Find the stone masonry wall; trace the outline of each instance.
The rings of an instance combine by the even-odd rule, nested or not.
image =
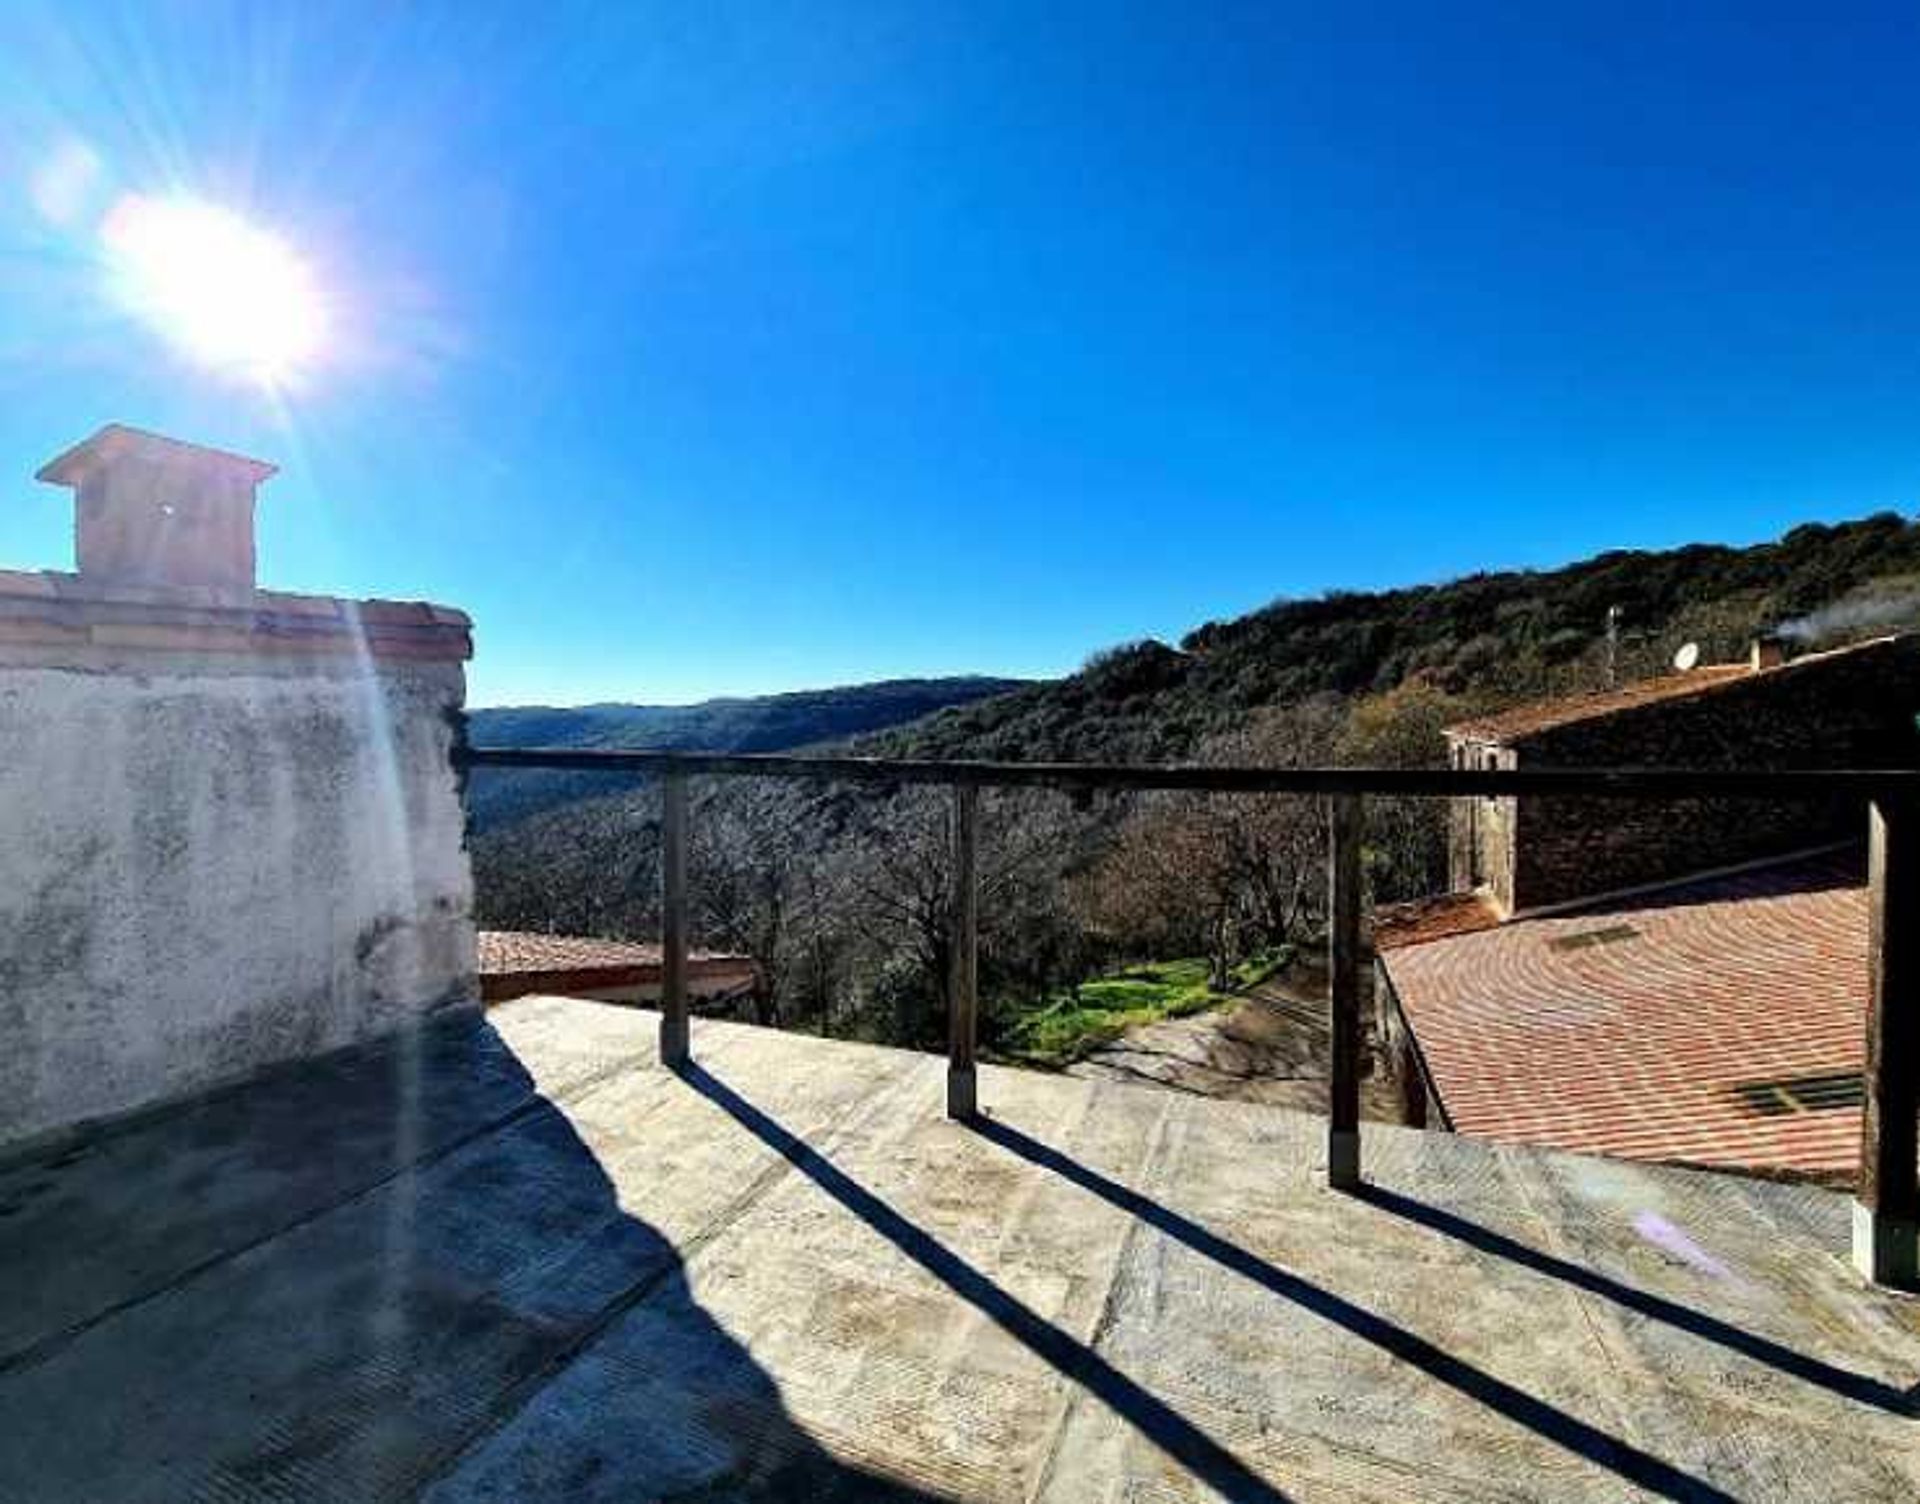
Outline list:
[[[1635,766],[1754,768],[1914,766],[1920,759],[1920,638],[1904,637],[1790,663],[1785,668],[1719,683],[1696,694],[1536,732],[1516,745],[1520,768]],[[1511,830],[1513,865],[1509,891],[1497,895],[1511,911],[1554,905],[1862,835],[1865,812],[1844,805],[1745,800],[1676,801],[1651,803],[1571,799],[1524,799]]]
[[[1449,887],[1453,892],[1485,887],[1503,901],[1513,891],[1515,839],[1519,815],[1518,802],[1511,797],[1455,799],[1449,805]],[[1470,743],[1456,743],[1452,749],[1452,766],[1463,771],[1510,769],[1518,765],[1513,749]]]

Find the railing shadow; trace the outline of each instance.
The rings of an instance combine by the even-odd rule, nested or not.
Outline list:
[[[1056,1370],[1090,1392],[1201,1481],[1229,1499],[1257,1504],[1283,1504],[1286,1496],[1160,1398],[1127,1376],[1088,1346],[1058,1328],[843,1171],[814,1148],[696,1063],[681,1068],[682,1078],[778,1154],[881,1237]]]
[[[1668,1499],[1692,1501],[1730,1501],[1733,1497],[1710,1483],[1624,1441],[1475,1366],[1390,1321],[1298,1275],[1279,1268],[1147,1196],[1108,1177],[1005,1123],[982,1119],[970,1125],[983,1139],[1092,1193],[1213,1262],[1409,1364],[1444,1385],[1649,1492]]]
[[[1365,1184],[1351,1194],[1372,1205],[1478,1249],[1617,1304],[1623,1308],[1709,1341],[1849,1400],[1907,1417],[1920,1412],[1916,1398],[1894,1385],[1837,1366],[1667,1298],[1638,1289],[1606,1275],[1530,1246],[1461,1216],[1377,1185]]]
[[[939,1496],[836,1457],[789,1414],[775,1377],[696,1300],[675,1242],[628,1210],[594,1147],[582,1139],[561,1103],[598,1088],[601,1075],[549,1097],[493,1028],[474,1019],[320,1060],[102,1135],[83,1150],[0,1171],[18,1203],[0,1247],[0,1284],[40,1313],[10,1326],[22,1348],[0,1367],[0,1499],[431,1499],[711,1497],[934,1504]]]

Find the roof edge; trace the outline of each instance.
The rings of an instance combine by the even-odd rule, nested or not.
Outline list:
[[[103,425],[93,434],[54,457],[35,471],[35,479],[52,485],[77,486],[99,470],[122,459],[139,456],[174,462],[189,462],[234,473],[256,485],[278,473],[278,465],[230,451],[193,443],[116,422]]]
[[[1756,668],[1741,663],[1705,665],[1682,674],[1659,675],[1613,689],[1527,702],[1443,727],[1440,734],[1452,740],[1473,740],[1512,746],[1566,726],[1640,711],[1651,706],[1718,692],[1735,686],[1823,664],[1834,659],[1906,641],[1920,641],[1920,633],[1902,630],[1795,657],[1782,663]],[[1552,712],[1555,707],[1564,707],[1564,713],[1535,725],[1509,731],[1500,729],[1502,720]],[[1634,694],[1668,682],[1665,692]]]

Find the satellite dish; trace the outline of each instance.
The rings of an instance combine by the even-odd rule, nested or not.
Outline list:
[[[1673,667],[1678,672],[1684,673],[1694,669],[1700,660],[1701,650],[1698,643],[1690,641],[1682,645],[1676,653],[1673,660]]]

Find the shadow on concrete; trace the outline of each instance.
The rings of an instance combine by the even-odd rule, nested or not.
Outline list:
[[[627,1212],[598,1159],[554,1105],[543,1100],[532,1110],[544,1140],[540,1164],[520,1168],[546,1201],[599,1203],[606,1222],[590,1236],[593,1246],[618,1248],[627,1282],[531,1378],[504,1395],[489,1423],[438,1470],[434,1501],[554,1498],[618,1501],[642,1498],[754,1499],[790,1504],[952,1504],[943,1496],[842,1460],[826,1450],[785,1411],[776,1379],[696,1302],[677,1248],[655,1228]],[[550,1263],[563,1284],[580,1280],[579,1247],[557,1239],[553,1247],[530,1254],[533,1264]],[[646,1375],[643,1394],[635,1394],[637,1373]],[[538,1216],[529,1235],[541,1237]]]
[[[786,1413],[776,1380],[691,1295],[681,1254],[664,1234],[625,1211],[602,1162],[491,1027],[479,1022],[427,1030],[398,1045],[348,1052],[101,1133],[87,1146],[12,1167],[12,1178],[41,1186],[0,1245],[0,1284],[31,1305],[40,1291],[61,1298],[39,1316],[42,1332],[0,1370],[0,1499],[607,1499],[677,1496],[930,1503],[938,1496],[836,1459]],[[559,1093],[581,1096],[605,1076]]]
[[[1920,1398],[1897,1387],[1826,1362],[1672,1300],[1633,1287],[1611,1277],[1534,1248],[1456,1214],[1369,1183],[1352,1192],[1358,1199],[1480,1250],[1608,1300],[1626,1309],[1716,1344],[1847,1399],[1903,1416],[1920,1413]]]
[[[1004,1123],[981,1119],[970,1125],[982,1138],[1035,1165],[1048,1170],[1121,1209],[1209,1260],[1406,1362],[1437,1381],[1652,1494],[1676,1501],[1731,1501],[1732,1495],[1482,1370],[1380,1316],[1300,1276],[1279,1268],[1171,1209]]]
[[[796,1135],[696,1063],[682,1069],[683,1078],[884,1239],[1044,1361],[1103,1402],[1197,1478],[1227,1498],[1252,1504],[1283,1504],[1287,1497],[1157,1396],[1114,1367],[1090,1347],[1056,1327],[840,1169]]]

